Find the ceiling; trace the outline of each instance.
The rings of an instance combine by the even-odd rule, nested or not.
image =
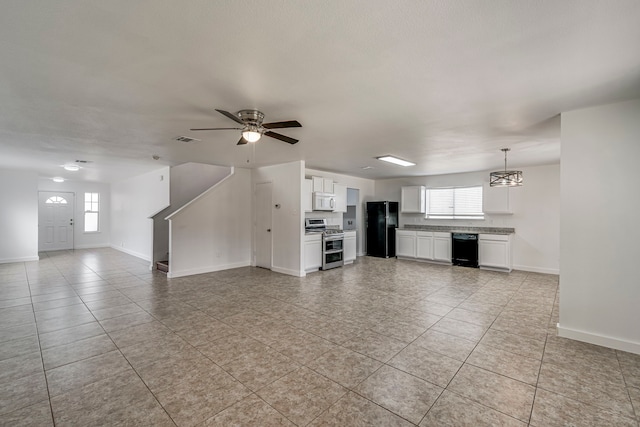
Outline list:
[[[36,170],[43,177],[63,176],[72,179],[112,182],[167,165],[195,162],[252,167],[305,159],[307,167],[369,178],[380,178],[477,171],[504,167],[501,147],[510,147],[509,166],[519,167],[560,162],[560,112],[640,97],[640,3],[636,0],[499,1],[445,0],[439,1],[347,0],[215,1],[113,0],[1,1],[0,23],[0,167]],[[265,121],[298,120],[304,127],[280,131],[301,141],[294,146],[266,137],[256,144],[237,146],[239,131],[189,132],[190,127],[235,127],[233,122],[213,109],[232,111],[254,107],[266,113]],[[384,164],[373,157],[390,153],[418,164],[407,168]],[[77,160],[91,161],[75,174],[59,167]],[[173,140],[180,135],[202,140],[187,144]]]

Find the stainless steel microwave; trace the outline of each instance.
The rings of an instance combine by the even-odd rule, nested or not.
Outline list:
[[[313,211],[334,211],[336,203],[335,195],[331,193],[318,192],[314,192],[312,196],[312,207]]]

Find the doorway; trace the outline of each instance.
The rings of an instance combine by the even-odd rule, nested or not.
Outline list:
[[[256,266],[268,269],[272,269],[272,247],[273,243],[272,230],[272,182],[256,184],[256,191],[255,222],[256,226],[255,230],[256,252]]]
[[[38,248],[39,252],[46,251],[73,249],[74,243],[73,236],[75,197],[74,193],[66,192],[39,192],[38,225]]]

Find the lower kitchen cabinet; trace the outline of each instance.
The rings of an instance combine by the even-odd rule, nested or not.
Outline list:
[[[447,232],[433,232],[433,258],[435,261],[439,261],[451,263],[452,257],[452,246],[451,233]]]
[[[400,230],[396,230],[396,256],[402,258],[416,258],[416,231]]]
[[[344,242],[344,255],[343,253],[344,259],[344,263],[349,264],[353,263],[356,259],[357,244],[356,241],[356,231],[345,231]]]
[[[478,234],[478,265],[482,268],[510,271],[512,270],[511,244],[511,235]]]
[[[304,251],[305,267],[305,272],[315,271],[319,270],[322,265],[322,233],[311,234],[305,235]]]
[[[433,244],[434,240],[433,236],[433,232],[425,232],[417,231],[416,234],[416,257],[420,259],[432,260],[434,251],[433,248]]]

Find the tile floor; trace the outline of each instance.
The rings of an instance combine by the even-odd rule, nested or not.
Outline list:
[[[172,280],[147,270],[147,263],[110,249],[44,253],[40,261],[0,265],[0,426],[94,425],[213,426],[245,425],[510,426],[598,425],[637,426],[640,418],[640,356],[555,337],[558,316],[558,277],[517,271],[510,274],[389,259],[359,258],[356,265],[297,278],[250,267]]]

